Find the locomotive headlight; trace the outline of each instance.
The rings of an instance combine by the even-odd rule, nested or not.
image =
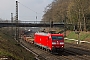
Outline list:
[[[52,44],[56,44],[56,42],[52,42]]]
[[[64,47],[63,45],[62,48]]]
[[[64,42],[60,42],[61,45],[65,43]]]

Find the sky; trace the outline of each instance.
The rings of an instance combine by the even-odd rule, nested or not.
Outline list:
[[[48,6],[48,4],[52,3],[53,0],[18,0],[19,4],[18,2],[18,16],[19,14],[18,18],[19,20],[24,21],[28,20],[31,21],[40,21],[41,20],[44,13],[45,12],[43,12],[46,6]],[[1,19],[10,20],[11,18],[11,14],[12,12],[14,17],[16,14],[16,0],[0,0],[0,17]],[[37,15],[37,20],[36,18]]]

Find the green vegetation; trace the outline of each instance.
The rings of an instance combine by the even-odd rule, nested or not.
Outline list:
[[[75,25],[75,29],[82,31],[80,30],[88,31],[86,30],[90,31],[90,0],[52,0],[54,1],[50,4],[48,4],[48,5],[45,9],[42,21],[45,21],[43,22],[48,21],[53,21],[54,23],[57,22],[62,22],[71,23],[74,25],[69,26],[68,29],[73,30],[75,30],[73,28]]]
[[[0,28],[0,57],[7,56],[7,57],[11,57],[15,60],[34,60],[34,55],[26,50],[22,47],[11,37],[9,32],[2,30],[4,29],[1,30]],[[7,33],[8,33],[8,34],[7,35]]]
[[[84,41],[88,38],[90,38],[90,32],[80,32],[79,34],[79,38],[80,40],[84,40]],[[78,34],[77,34],[73,31],[72,31],[68,34],[67,38],[72,39],[78,39]]]
[[[67,37],[68,38],[73,39],[77,39],[78,35],[77,37],[77,33],[76,35],[75,32],[72,31],[72,33],[71,31]]]

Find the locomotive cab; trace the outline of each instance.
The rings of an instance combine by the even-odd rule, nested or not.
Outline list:
[[[52,52],[53,50],[56,51],[63,51],[64,47],[64,39],[63,35],[56,34],[52,34],[51,36],[52,44]]]

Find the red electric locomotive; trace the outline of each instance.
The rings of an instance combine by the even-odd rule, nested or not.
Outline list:
[[[39,32],[37,33],[35,33],[34,40],[34,44],[35,44],[42,47],[43,48],[47,49],[51,51],[63,51],[64,47],[64,38],[63,34],[55,34],[40,32],[42,33]]]

